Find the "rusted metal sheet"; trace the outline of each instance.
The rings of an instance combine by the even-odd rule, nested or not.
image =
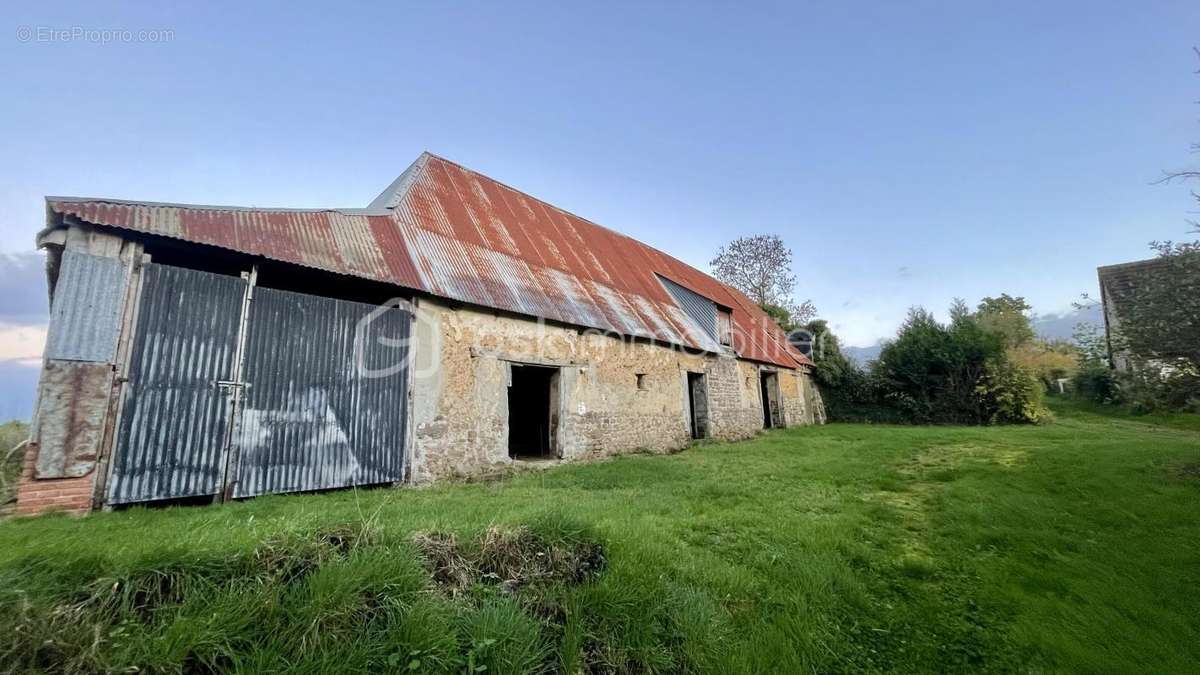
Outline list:
[[[50,197],[46,200],[53,211],[95,224],[123,228],[185,240],[320,269],[417,288],[417,281],[406,242],[397,236],[388,211],[375,213],[360,209],[327,210],[261,209],[130,202],[126,201]]]
[[[108,503],[117,504],[217,494],[224,479],[221,453],[229,419],[229,399],[217,382],[232,379],[240,313],[246,282],[239,278],[150,263],[142,271],[142,288],[129,372],[108,489]]]
[[[810,362],[788,344],[784,333],[748,297],[680,261],[632,239],[578,217],[444,159],[425,153],[367,209],[318,210],[254,209],[137,203],[71,198],[47,198],[52,211],[92,223],[154,233],[403,286],[460,301],[714,352],[715,343],[681,316],[677,302],[656,279],[656,273],[732,311],[734,350],[742,357],[789,367]]]
[[[47,359],[113,363],[119,330],[120,316],[126,284],[126,267],[119,259],[92,255],[66,250],[63,254],[60,271],[52,305],[45,355]]]
[[[410,313],[399,309],[382,309],[371,305],[259,287],[250,308],[244,375],[247,388],[236,431],[237,480],[233,493],[237,497],[403,481]]]
[[[112,368],[109,364],[69,361],[47,360],[41,374],[37,437],[39,448],[34,474],[38,478],[80,477],[89,473],[95,465],[103,432],[113,374]]]
[[[427,232],[458,242],[458,246],[413,246],[423,290],[469,302],[519,311],[520,302],[490,296],[486,280],[503,280],[508,275],[533,278],[538,282],[522,294],[532,306],[543,298],[550,304],[538,316],[714,351],[715,341],[698,336],[689,322],[680,320],[676,301],[655,278],[656,273],[669,278],[690,291],[732,309],[734,348],[743,357],[791,367],[808,360],[789,346],[783,333],[749,298],[709,276],[653,248],[550,205],[444,159],[425,154],[390,196],[377,198],[375,204],[388,204],[401,228]],[[463,254],[476,248],[495,252],[499,258]],[[470,273],[485,282],[460,283]],[[534,272],[527,275],[520,266],[526,265]]]

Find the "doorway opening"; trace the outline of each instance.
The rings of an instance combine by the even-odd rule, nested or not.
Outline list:
[[[708,408],[706,379],[703,373],[687,372],[687,393],[691,438],[696,439],[707,438],[709,434],[708,423]]]
[[[760,376],[760,388],[763,417],[763,429],[769,429],[782,426],[780,418],[779,399],[778,374],[771,372],[762,372]]]
[[[512,364],[510,368],[511,378],[508,390],[508,446],[510,459],[551,459],[557,456],[555,439],[558,415],[558,389],[559,373],[558,368]]]

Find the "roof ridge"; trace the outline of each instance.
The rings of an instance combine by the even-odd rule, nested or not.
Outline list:
[[[423,151],[416,159],[373,200],[369,203],[367,208],[376,209],[392,209],[398,204],[411,188],[413,182],[419,170],[424,168],[430,157],[438,157],[428,151]]]
[[[421,156],[427,156],[450,164],[464,171],[497,184],[521,195],[578,220],[633,242],[673,261],[683,265],[703,275],[727,288],[732,287],[708,273],[656,247],[615,229],[609,227],[561,207],[502,181],[450,159],[429,151],[424,151]]]
[[[225,205],[207,205],[203,204],[133,200],[105,197],[55,196],[44,196],[46,203],[98,203],[120,205],[172,208],[217,211],[283,212],[314,213],[330,212],[351,215],[388,215],[388,211],[359,207],[338,208],[334,207],[297,208],[293,207],[268,207]]]

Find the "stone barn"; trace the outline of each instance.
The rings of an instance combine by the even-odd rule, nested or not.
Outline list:
[[[125,504],[217,501],[271,493],[428,481],[524,463],[576,460],[639,450],[671,451],[703,438],[742,439],[768,428],[817,423],[824,417],[807,359],[749,298],[673,257],[432,154],[424,154],[365,209],[264,209],[66,197],[47,197],[47,222],[36,241],[47,253],[51,319],[34,423],[18,494],[19,512],[59,509],[77,512]]]

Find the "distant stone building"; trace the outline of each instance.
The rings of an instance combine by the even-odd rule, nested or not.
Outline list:
[[[673,257],[436,156],[424,154],[365,209],[268,209],[47,197],[47,221],[37,243],[48,251],[51,320],[32,438],[18,495],[21,512],[153,502],[236,498],[268,493],[425,481],[536,460],[572,460],[646,449],[669,452],[698,438],[745,439],[762,429],[822,422],[824,410],[809,372],[811,362],[748,297]]]
[[[1197,305],[1197,298],[1179,297],[1188,294],[1184,289],[1191,288],[1200,293],[1200,261],[1193,258],[1159,258],[1100,267],[1098,273],[1110,364],[1116,370],[1127,371],[1139,364],[1161,367],[1176,357],[1193,356],[1200,351],[1200,317],[1190,317],[1188,312],[1172,312],[1168,310]],[[1129,323],[1146,314],[1148,306],[1161,306],[1153,303],[1170,303],[1171,307],[1160,314],[1165,317],[1175,315],[1177,320],[1164,322],[1147,330],[1138,330],[1135,338],[1129,329]],[[1168,276],[1172,277],[1167,291],[1155,285],[1166,283]],[[1179,278],[1194,279],[1191,283],[1181,282]]]

